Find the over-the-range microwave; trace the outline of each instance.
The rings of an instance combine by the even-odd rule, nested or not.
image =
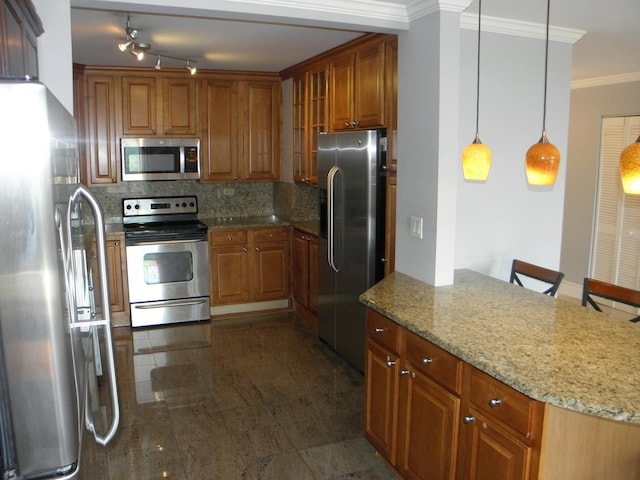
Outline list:
[[[196,138],[121,138],[122,181],[200,179],[200,140]]]

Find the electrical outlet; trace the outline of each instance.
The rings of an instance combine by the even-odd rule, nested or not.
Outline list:
[[[224,188],[223,191],[223,195],[226,196],[233,196],[234,194],[234,189],[232,188]]]
[[[410,235],[417,238],[422,239],[423,237],[423,218],[419,217],[411,216],[410,219],[411,220],[410,225]]]

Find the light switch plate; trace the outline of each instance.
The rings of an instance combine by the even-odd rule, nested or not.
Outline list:
[[[417,238],[422,239],[423,237],[423,218],[414,216],[411,216],[410,219],[411,220],[410,227],[410,235]]]

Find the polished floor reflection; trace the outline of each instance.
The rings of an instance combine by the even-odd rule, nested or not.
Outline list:
[[[188,480],[207,479],[290,480],[350,479],[393,480],[394,476],[362,436],[363,377],[317,339],[311,330],[292,314],[286,313],[142,330],[116,329],[115,338],[122,419],[119,434],[107,450],[108,479],[147,479],[166,478]]]

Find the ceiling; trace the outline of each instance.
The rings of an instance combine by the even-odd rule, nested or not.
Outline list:
[[[150,43],[152,53],[196,60],[198,68],[224,70],[268,71],[277,72],[340,44],[350,41],[366,32],[397,33],[407,29],[409,21],[429,11],[438,0],[324,0],[321,5],[314,0],[155,0],[153,5],[147,0],[71,0],[71,16],[73,61],[84,65],[137,66],[141,64],[131,55],[121,53],[116,45],[124,40],[126,23],[129,14],[131,27],[139,30],[138,41]],[[615,75],[640,74],[640,27],[640,0],[582,0],[578,9],[574,0],[554,0],[551,4],[551,25],[586,32],[574,45],[572,80],[577,81]],[[546,2],[542,0],[483,0],[482,15],[543,25],[546,20]],[[441,6],[467,5],[469,0],[439,0]],[[182,67],[185,63],[167,58],[162,61],[164,67]],[[477,15],[478,0],[473,0],[465,12]],[[153,68],[157,57],[149,56],[141,63]]]

